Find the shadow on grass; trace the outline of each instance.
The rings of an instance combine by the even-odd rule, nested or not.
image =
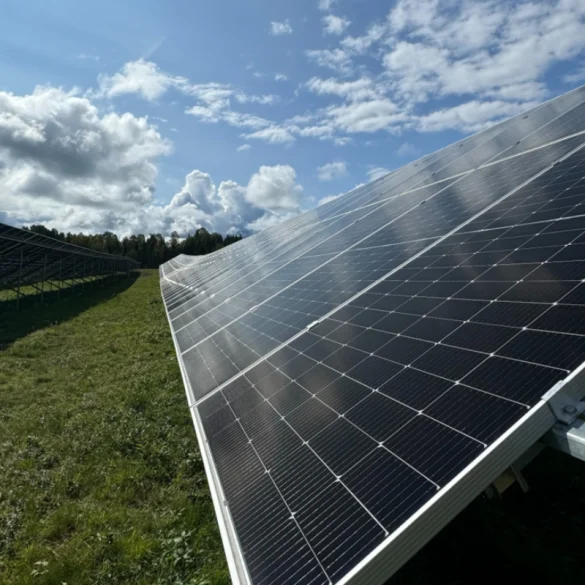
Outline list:
[[[91,288],[79,289],[68,289],[61,291],[60,297],[56,291],[46,294],[44,303],[40,305],[40,295],[22,298],[20,309],[16,310],[15,301],[6,301],[0,302],[0,351],[4,350],[18,339],[40,329],[67,321],[88,309],[110,299],[131,287],[141,274],[135,270],[128,277],[124,276]]]

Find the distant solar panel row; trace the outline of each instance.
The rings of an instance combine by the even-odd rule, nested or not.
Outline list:
[[[161,267],[161,286],[209,475],[234,579],[254,583],[382,582],[457,511],[554,421],[540,399],[551,387],[571,374],[585,359],[585,134],[585,92],[582,88],[423,159],[313,211],[205,258],[180,257]]]
[[[39,287],[39,283],[49,281],[58,283],[59,288],[64,281],[80,281],[92,278],[101,278],[115,274],[124,273],[139,267],[139,263],[127,257],[113,255],[82,247],[22,229],[0,223],[0,290],[12,290],[20,294],[22,287],[29,286],[42,291]]]

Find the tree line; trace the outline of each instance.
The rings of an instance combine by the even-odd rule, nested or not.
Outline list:
[[[29,231],[90,249],[111,254],[127,256],[141,263],[142,267],[149,268],[157,268],[163,263],[181,254],[196,255],[204,255],[220,249],[242,239],[242,235],[229,235],[223,236],[219,233],[209,232],[204,228],[199,228],[193,235],[189,234],[186,238],[180,239],[178,232],[173,232],[170,238],[166,239],[160,234],[151,234],[147,236],[143,234],[134,235],[121,239],[115,234],[107,231],[101,234],[82,234],[64,233],[54,229],[49,229],[42,225],[34,225],[23,228]]]

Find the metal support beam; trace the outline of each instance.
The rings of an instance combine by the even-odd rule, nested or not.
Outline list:
[[[21,284],[22,270],[23,260],[23,251],[22,249],[20,254],[19,269],[18,279],[17,292],[17,297],[16,304],[17,310],[18,310],[20,306]]]
[[[41,285],[41,305],[44,301],[44,292],[46,275],[47,261],[47,255],[45,254],[44,258],[43,275]]]
[[[60,298],[60,292],[62,285],[62,257],[61,255],[59,262],[59,281],[60,285],[58,288],[58,298]]]
[[[560,423],[554,426],[552,430],[545,435],[542,440],[546,445],[566,453],[581,460],[585,461],[585,420],[577,419],[570,426]]]

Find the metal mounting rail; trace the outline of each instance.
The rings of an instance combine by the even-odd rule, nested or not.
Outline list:
[[[543,437],[542,442],[548,446],[566,453],[574,457],[585,461],[585,420],[577,419],[569,426],[559,423]]]

